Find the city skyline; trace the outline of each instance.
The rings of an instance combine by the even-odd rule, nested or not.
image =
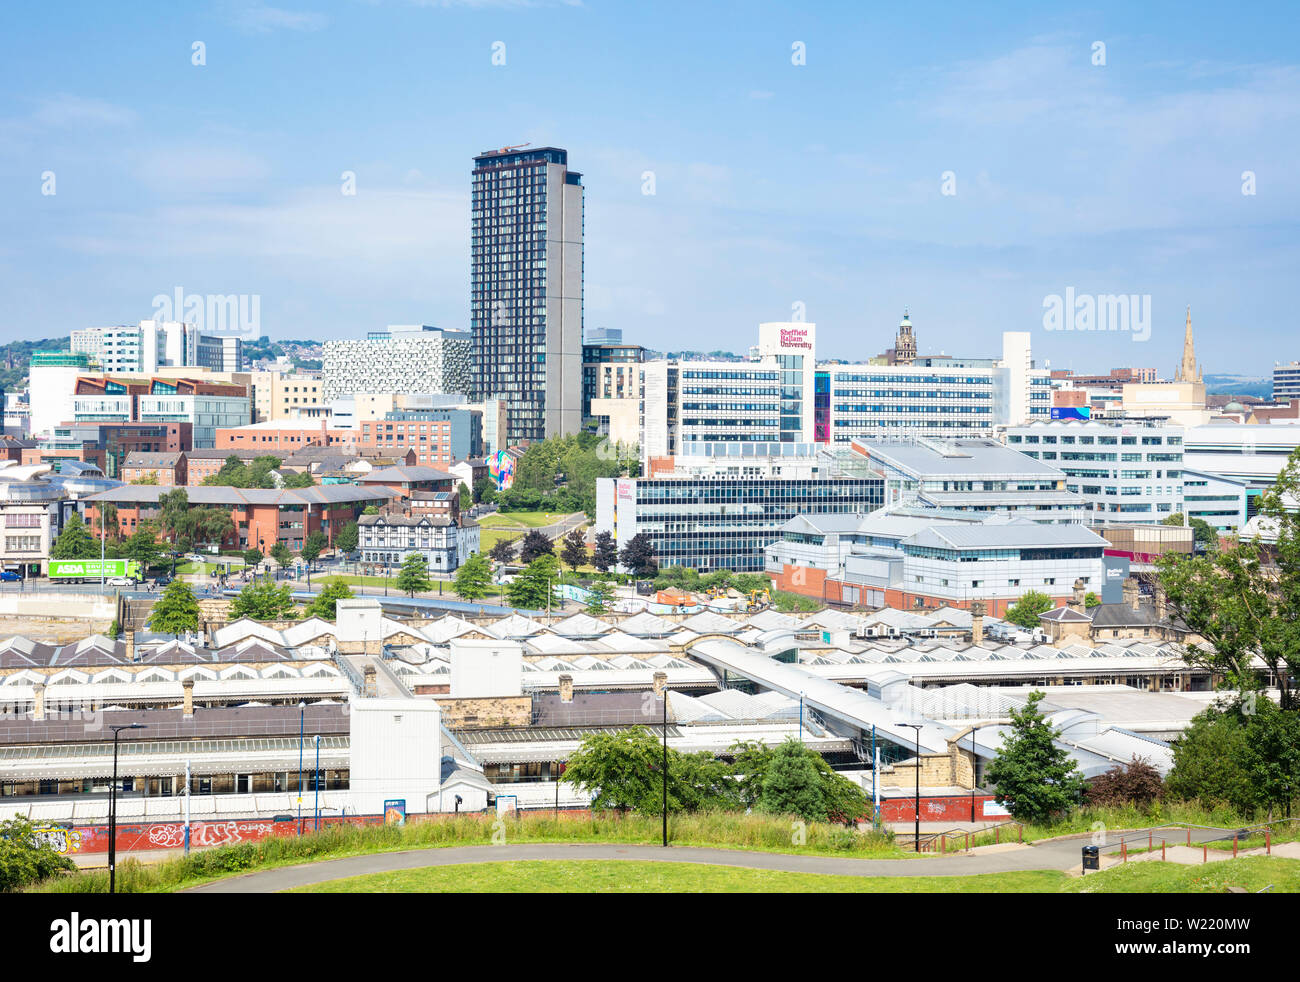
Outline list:
[[[1300,73],[1281,36],[1267,29],[1280,8],[1268,6],[1189,19],[1104,5],[1075,16],[1014,11],[860,12],[842,5],[808,13],[767,4],[740,25],[722,7],[700,11],[685,36],[658,12],[571,5],[323,5],[311,12],[227,2],[200,10],[16,14],[26,45],[0,42],[17,79],[0,101],[0,171],[7,190],[0,281],[10,301],[0,340],[51,336],[149,317],[154,296],[176,292],[260,297],[262,332],[272,337],[352,338],[394,322],[470,328],[470,158],[491,147],[523,143],[567,148],[587,187],[584,321],[655,349],[746,350],[755,324],[802,316],[816,324],[826,357],[864,360],[891,346],[903,308],[910,309],[920,352],[973,356],[996,350],[1002,330],[1031,331],[1036,362],[1091,373],[1116,365],[1154,366],[1166,378],[1177,365],[1189,302],[1205,371],[1259,375],[1294,357],[1285,318],[1296,251],[1297,191],[1285,178],[1297,148]],[[1053,332],[1043,325],[1050,296],[1144,297],[1150,334]],[[397,31],[429,42],[432,58],[383,60],[379,46]],[[57,193],[41,194],[48,171]]]

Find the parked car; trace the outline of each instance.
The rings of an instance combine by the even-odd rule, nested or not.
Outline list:
[[[0,582],[19,582],[24,578],[14,570],[4,570],[0,572]]]
[[[124,586],[128,587],[134,585],[134,581],[132,578],[123,576],[115,576],[107,579],[105,584],[112,586]]]
[[[172,577],[166,574],[160,574],[154,581],[155,588],[164,588],[172,582]]]

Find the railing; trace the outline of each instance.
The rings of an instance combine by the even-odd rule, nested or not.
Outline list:
[[[1023,823],[1012,821],[974,830],[956,829],[920,834],[920,852],[947,854],[967,851],[982,844],[1023,843]],[[904,842],[912,844],[916,842],[916,833],[896,832],[895,839],[901,846]],[[991,841],[982,843],[978,840],[982,837]]]
[[[334,650],[331,654],[331,660],[337,665],[357,696],[361,695],[364,689],[364,683],[361,675],[341,653]]]
[[[1210,844],[1231,842],[1233,858],[1244,848],[1258,848],[1261,839],[1266,855],[1271,855],[1275,828],[1290,826],[1294,829],[1300,827],[1300,819],[1286,818],[1230,829],[1186,823],[1177,823],[1121,833],[1117,842],[1102,842],[1097,844],[1113,856],[1117,845],[1121,862],[1127,862],[1130,851],[1154,851],[1159,847],[1162,859],[1171,843],[1168,836],[1159,833],[1180,832],[1171,844],[1176,847],[1192,848],[1196,845],[1202,845],[1202,863],[1209,862]],[[1221,834],[1199,837],[1193,841],[1193,830],[1212,832]],[[1131,843],[1136,843],[1136,850],[1129,849]],[[1257,844],[1249,845],[1253,840]]]

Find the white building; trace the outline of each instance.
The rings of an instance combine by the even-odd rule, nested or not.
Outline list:
[[[449,331],[422,325],[394,325],[361,339],[326,341],[323,346],[322,401],[327,402],[343,395],[362,393],[469,393],[472,380],[470,372],[471,337],[468,333]]]
[[[884,505],[913,501],[932,508],[950,509],[985,516],[1001,513],[1014,517],[1024,517],[1041,524],[1080,523],[1087,517],[1086,501],[1077,493],[1066,490],[1066,474],[1052,463],[1037,461],[990,438],[946,440],[933,440],[921,437],[901,437],[890,440],[854,440],[852,450],[865,464],[879,471],[884,477]]]
[[[142,320],[139,324],[81,329],[72,332],[70,347],[73,352],[84,353],[107,374],[152,374],[162,367],[204,367],[215,371],[236,372],[240,370],[242,359],[242,342],[238,337],[201,334],[197,326],[185,322]]]
[[[1086,499],[1089,521],[1155,524],[1182,510],[1183,484],[1184,428],[1162,419],[1129,419],[1110,422],[1071,420],[1042,421],[1006,429],[1006,446],[1060,469],[1066,476],[1065,489]]]

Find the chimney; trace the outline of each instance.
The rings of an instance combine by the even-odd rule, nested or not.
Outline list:
[[[1123,602],[1131,606],[1134,611],[1140,610],[1140,590],[1137,578],[1131,577],[1126,578],[1123,584]]]
[[[982,643],[984,636],[984,632],[983,621],[985,613],[985,604],[981,601],[974,601],[971,606],[972,620],[972,642],[977,645]]]
[[[573,678],[571,674],[566,673],[559,676],[559,689],[560,701],[563,703],[572,703],[573,699]]]
[[[656,671],[653,675],[653,690],[656,698],[662,698],[666,689],[667,677],[666,671]]]
[[[1086,594],[1085,585],[1082,579],[1079,578],[1074,581],[1073,590],[1074,602],[1077,608],[1081,611],[1086,608]]]
[[[192,719],[194,715],[193,695],[194,685],[194,679],[187,679],[182,682],[183,694],[183,717],[186,719]]]
[[[1157,581],[1154,597],[1155,605],[1155,612],[1158,618],[1162,620],[1168,619],[1168,610],[1167,593],[1161,584]]]
[[[135,631],[129,630],[124,634],[125,644],[125,656],[127,663],[131,663],[136,660],[135,651]]]
[[[363,675],[363,683],[362,696],[375,696],[377,691],[376,676],[376,669],[372,663],[369,663],[364,666]]]
[[[34,697],[33,720],[38,721],[43,721],[45,717],[45,689],[46,687],[44,683],[39,683],[34,686]]]

